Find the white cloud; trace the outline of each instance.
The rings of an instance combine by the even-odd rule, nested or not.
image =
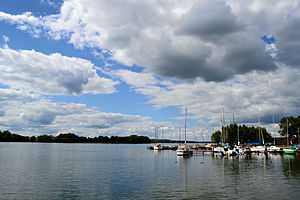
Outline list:
[[[149,103],[159,108],[174,106],[182,108],[182,116],[184,113],[184,106],[187,105],[190,118],[200,120],[199,125],[204,126],[220,126],[222,110],[223,106],[225,109],[225,116],[227,124],[232,122],[232,116],[234,113],[236,121],[238,119],[239,123],[253,123],[257,125],[257,114],[263,123],[271,123],[273,114],[278,122],[282,116],[291,115],[297,115],[300,111],[299,103],[300,95],[296,92],[300,84],[299,75],[300,77],[300,69],[288,68],[281,66],[275,72],[262,73],[252,72],[245,75],[240,75],[229,81],[221,83],[207,82],[200,80],[188,83],[175,83],[162,87],[155,85],[135,88],[135,91],[144,95],[149,98]],[[181,119],[182,117],[177,118]]]
[[[0,103],[4,102],[19,101],[30,101],[35,100],[40,97],[36,94],[29,94],[22,91],[11,89],[0,88]]]
[[[10,40],[8,36],[4,35],[2,36],[5,43],[9,42]]]
[[[9,48],[0,48],[0,82],[12,88],[18,89],[29,92],[34,92],[40,94],[60,95],[83,94],[91,93],[92,94],[109,94],[115,92],[114,85],[118,83],[106,78],[100,77],[97,73],[94,65],[90,61],[73,57],[67,57],[57,53],[47,55],[31,50],[21,50],[17,51]]]
[[[149,103],[159,108],[173,106],[183,108],[187,104],[191,118],[198,119],[202,126],[210,125],[219,126],[222,107],[225,107],[226,121],[230,122],[234,112],[241,122],[255,123],[258,114],[263,122],[270,122],[273,114],[279,119],[282,115],[297,115],[300,110],[298,90],[299,84],[299,70],[300,62],[298,54],[300,50],[299,35],[300,31],[299,20],[300,16],[299,7],[300,2],[292,0],[283,1],[265,0],[243,1],[228,1],[168,0],[164,1],[114,0],[110,1],[84,0],[68,0],[63,3],[59,14],[41,17],[29,12],[17,15],[0,12],[0,19],[16,25],[19,29],[30,32],[34,37],[40,37],[44,34],[56,40],[66,39],[77,48],[92,48],[93,55],[99,55],[99,52],[109,51],[115,60],[130,66],[136,64],[145,67],[144,71],[139,73],[126,70],[110,71],[109,75],[119,78],[131,86],[135,91],[148,97]],[[40,94],[60,94],[113,93],[116,82],[98,76],[92,63],[82,59],[64,57],[59,54],[45,55],[32,51],[18,51],[7,49],[1,49],[0,81],[11,87]],[[118,115],[98,124],[98,117],[101,113],[92,113],[93,118],[85,118],[81,121],[81,127],[99,127],[98,133],[107,131],[117,133],[121,129],[134,132],[135,123],[128,122]],[[22,120],[43,122],[47,127],[58,128],[64,121],[62,115],[49,113],[33,116],[26,114],[22,115]],[[171,80],[162,83],[155,75],[181,79],[190,79],[189,82],[175,82]],[[275,36],[276,43],[267,45],[260,39],[265,35]],[[110,124],[117,124],[119,118],[122,122],[123,127],[115,126],[111,127]],[[34,62],[29,61],[29,57],[35,57]],[[103,114],[106,120],[111,117]],[[80,117],[72,119],[78,122]],[[6,109],[2,114],[9,114]],[[43,76],[43,80],[37,77]]]
[[[83,104],[76,104],[72,103],[70,104],[61,102],[57,103],[42,99],[42,100],[23,103],[19,101],[11,104],[6,105],[1,113],[5,113],[5,117],[0,118],[0,127],[7,128],[11,128],[12,131],[16,131],[27,134],[31,132],[31,134],[37,133],[42,134],[48,133],[49,134],[53,134],[61,132],[78,131],[74,133],[87,136],[100,135],[99,133],[109,135],[116,127],[120,128],[118,135],[121,134],[129,135],[125,131],[128,130],[121,127],[130,125],[127,124],[142,124],[150,118],[134,115],[129,115],[118,113],[109,113],[101,112],[97,110],[88,108]]]
[[[148,86],[155,85],[159,82],[158,81],[151,73],[138,72],[134,72],[127,70],[119,70],[115,71],[111,71],[111,73],[109,73],[113,76],[116,76],[120,78],[121,80],[134,87],[144,87]]]
[[[110,50],[112,54],[111,58],[127,65],[137,64],[146,67],[148,71],[153,72],[161,76],[183,79],[193,79],[199,77],[207,81],[225,81],[237,74],[243,74],[253,71],[269,71],[277,68],[273,54],[265,50],[264,42],[260,38],[268,33],[274,35],[278,43],[278,60],[283,63],[295,65],[300,62],[296,58],[291,61],[286,55],[290,55],[295,47],[295,37],[289,37],[294,31],[297,36],[298,29],[296,25],[299,18],[299,2],[291,0],[283,2],[270,0],[266,1],[257,0],[248,2],[240,1],[213,1],[209,0],[203,1],[197,0],[189,1],[175,0],[162,2],[158,1],[138,0],[123,1],[117,0],[110,1],[84,0],[68,0],[63,3],[59,14],[40,17],[35,16],[29,12],[19,15],[12,15],[1,12],[0,19],[17,25],[20,29],[28,31],[36,36],[43,33],[55,39],[67,39],[78,48],[90,47]]]
[[[63,0],[40,0],[42,4],[45,4],[51,6],[49,7],[58,8],[61,6]]]

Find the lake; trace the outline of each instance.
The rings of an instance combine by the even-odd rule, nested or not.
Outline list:
[[[188,158],[177,157],[176,151],[158,151],[146,150],[149,145],[129,144],[80,144],[14,143],[0,143],[0,199],[241,199],[265,199],[269,198],[276,199],[298,199],[300,195],[300,156],[268,155],[257,155],[237,157],[222,157],[207,153],[200,153]]]

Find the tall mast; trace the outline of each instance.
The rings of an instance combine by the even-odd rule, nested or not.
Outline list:
[[[222,131],[221,144],[223,145],[225,143],[224,132],[225,131],[224,128],[225,128],[224,125],[225,127],[224,120],[224,106],[222,109]]]
[[[274,131],[274,124],[275,126],[274,119],[274,113],[273,116],[273,133]],[[275,135],[274,137],[274,147],[275,145]]]
[[[288,145],[288,136],[289,138],[288,131],[288,125],[289,127],[288,121],[288,117],[287,119],[287,147]]]
[[[257,114],[258,119],[258,123],[259,127],[258,126],[259,134],[259,140],[262,140],[262,144],[264,145],[264,140],[261,126],[260,121],[260,119],[258,115]]]
[[[240,145],[239,136],[239,125],[237,125],[237,129],[238,139],[238,147]]]
[[[178,132],[179,130],[179,142],[181,145],[181,129],[180,126]]]
[[[238,125],[239,121],[239,115],[237,118],[237,130],[238,142],[237,141],[238,147],[240,143],[239,140],[239,123]]]
[[[258,121],[258,125],[259,139],[259,144],[261,140],[260,127],[260,120],[258,114],[257,116]]]
[[[186,114],[185,112],[185,145],[186,143],[186,126],[187,112],[187,106],[185,109]]]
[[[157,144],[157,125],[156,123],[155,130],[155,140]]]

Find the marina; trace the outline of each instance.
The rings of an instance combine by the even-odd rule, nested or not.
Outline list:
[[[236,146],[233,148],[224,147],[208,144],[210,145],[198,145],[194,144],[192,145],[185,145],[184,149],[185,148],[189,149],[193,153],[186,153],[186,156],[190,156],[201,153],[210,153],[219,154],[225,156],[239,156],[247,154],[268,154],[266,153],[275,154],[287,154],[300,155],[300,145],[299,145],[290,146],[290,148],[274,146],[247,146],[249,145]],[[172,150],[174,151],[179,149],[182,148],[181,145],[171,144],[164,144],[166,145],[161,144],[159,149],[155,149],[155,145],[148,146],[147,149],[152,150]]]

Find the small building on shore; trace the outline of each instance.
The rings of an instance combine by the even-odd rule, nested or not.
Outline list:
[[[275,146],[276,145],[286,145],[287,143],[286,136],[272,136],[272,140]]]

